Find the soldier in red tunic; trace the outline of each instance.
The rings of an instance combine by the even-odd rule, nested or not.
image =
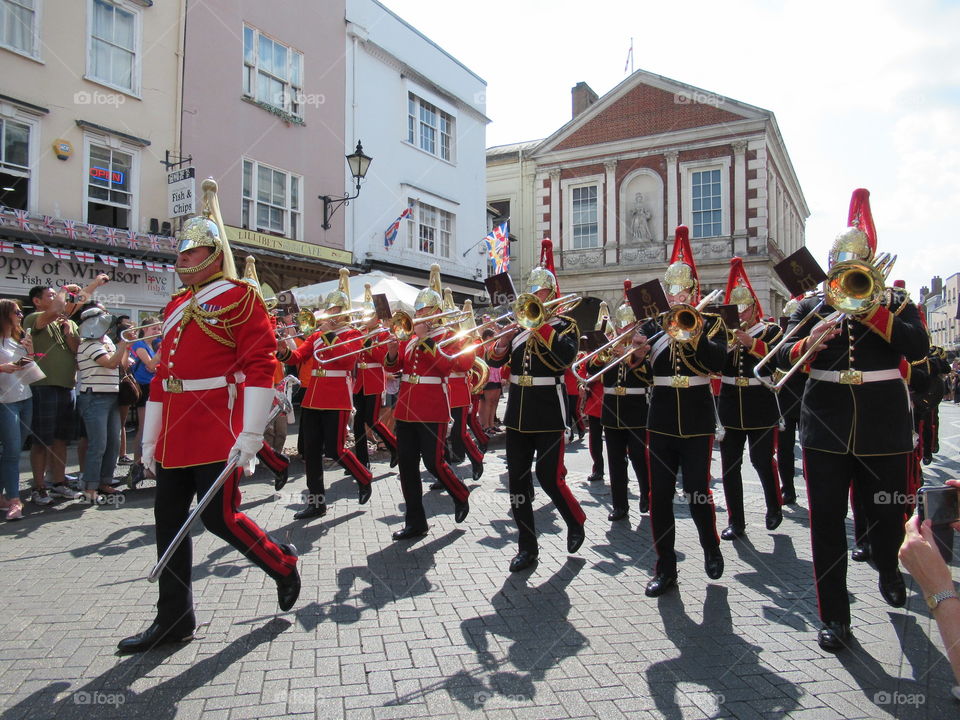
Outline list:
[[[348,323],[351,304],[349,293],[349,271],[341,267],[338,289],[329,293],[325,299],[325,309],[316,331],[293,352],[284,344],[277,349],[277,356],[283,363],[299,365],[313,356],[317,362],[303,399],[300,429],[302,435],[308,492],[305,507],[294,515],[295,519],[306,519],[326,514],[323,456],[335,460],[358,481],[360,505],[370,500],[372,473],[351,451],[345,448],[345,439],[352,398],[352,376],[361,344],[361,334]]]
[[[156,472],[155,519],[158,557],[162,555],[185,521],[193,495],[204,495],[224,468],[229,457],[237,458],[239,467],[200,516],[206,528],[223,538],[276,581],[281,611],[292,607],[301,591],[295,547],[278,544],[238,509],[240,467],[250,474],[263,439],[263,433],[274,398],[273,381],[275,340],[266,307],[255,289],[238,279],[216,200],[216,183],[209,179],[203,182],[202,215],[187,222],[179,235],[176,271],[187,287],[175,295],[165,309],[160,352],[163,359],[154,378],[144,417],[143,464]],[[121,653],[141,652],[165,643],[189,640],[196,626],[191,587],[191,547],[189,537],[183,541],[160,575],[156,618],[147,630],[119,642]]]
[[[440,286],[439,265],[432,265],[429,286],[419,292],[415,302],[414,334],[404,343],[390,342],[384,364],[388,372],[402,372],[399,396],[395,409],[401,487],[406,507],[405,526],[392,535],[397,540],[424,536],[428,530],[422,499],[422,486],[419,467],[421,456],[428,471],[441,481],[454,500],[455,522],[462,522],[469,513],[469,490],[451,469],[444,457],[447,429],[451,417],[446,388],[446,379],[453,367],[453,361],[437,347],[439,336],[435,335],[436,316],[440,314],[442,301]]]
[[[462,340],[454,342],[443,351],[455,357],[447,382],[448,394],[453,421],[450,444],[452,453],[457,462],[461,462],[465,454],[470,459],[473,480],[478,480],[483,472],[483,454],[468,433],[468,414],[472,406],[468,374],[475,359],[475,351],[459,353],[467,346],[475,343],[475,338],[467,337]],[[443,310],[456,310],[451,289],[445,288]]]
[[[375,311],[371,285],[366,283],[363,305],[364,317],[369,318],[362,330],[365,335],[362,341],[363,350],[357,357],[356,378],[353,390],[355,453],[362,464],[369,468],[369,453],[366,443],[366,427],[370,428],[380,439],[391,453],[390,467],[395,467],[398,461],[396,436],[379,420],[385,386],[385,375],[383,367],[383,359],[387,351],[386,341],[391,337],[389,331],[383,327]]]

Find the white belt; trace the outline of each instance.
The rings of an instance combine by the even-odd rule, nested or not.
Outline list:
[[[868,371],[853,370],[831,371],[813,369],[809,370],[809,378],[813,380],[843,384],[860,384],[864,383],[903,379],[899,369],[892,369]]]
[[[346,377],[349,373],[344,370],[326,370],[322,368],[311,370],[311,376],[316,377]]]
[[[380,368],[383,366],[379,363],[358,363],[356,368],[363,370],[367,369]]]
[[[444,378],[436,376],[426,376],[414,375],[403,373],[400,380],[413,384],[443,384]]]
[[[522,386],[550,386],[558,384],[558,378],[551,376],[510,375],[510,383]]]
[[[738,377],[726,376],[721,376],[722,383],[728,385],[734,385],[739,387],[758,386],[762,384],[761,381],[755,378]]]
[[[465,378],[468,374],[464,372],[451,372],[449,375],[450,378]]]
[[[192,379],[167,378],[163,382],[165,391],[175,394],[183,392],[189,392],[209,390],[224,387],[230,384],[225,376],[208,378]]]
[[[708,377],[698,376],[687,376],[680,375],[676,376],[654,376],[653,383],[654,386],[664,386],[678,388],[682,388],[706,385],[711,381]]]
[[[615,386],[613,387],[604,387],[603,392],[606,395],[614,395],[618,396],[631,395],[645,395],[647,388],[643,387],[631,387]]]

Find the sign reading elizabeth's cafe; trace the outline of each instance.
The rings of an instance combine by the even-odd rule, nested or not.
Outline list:
[[[48,286],[56,288],[69,283],[86,286],[100,273],[106,274],[111,280],[99,289],[94,297],[115,314],[128,314],[136,321],[145,315],[158,313],[169,300],[172,292],[179,284],[170,265],[107,256],[107,263],[100,254],[89,253],[81,254],[84,259],[94,256],[92,262],[83,262],[73,252],[63,251],[68,257],[60,259],[47,252],[38,256],[29,254],[17,246],[12,252],[0,252],[0,297],[19,299],[27,307],[29,291],[35,286]]]

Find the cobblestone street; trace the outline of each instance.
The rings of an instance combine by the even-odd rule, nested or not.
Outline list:
[[[693,522],[678,495],[679,589],[652,601],[642,593],[654,565],[649,518],[638,513],[635,479],[631,479],[631,521],[608,523],[609,486],[585,481],[591,466],[585,440],[567,448],[568,482],[587,512],[587,540],[577,555],[566,555],[563,523],[540,491],[536,499],[541,562],[532,571],[506,572],[517,543],[507,496],[502,434],[492,440],[483,477],[473,486],[469,519],[456,526],[447,494],[424,490],[431,532],[417,542],[392,542],[390,534],[402,525],[400,485],[383,455],[376,456],[373,500],[359,506],[354,482],[337,467],[327,471],[329,512],[323,520],[293,521],[304,484],[301,461],[293,463],[290,484],[276,495],[266,471],[242,482],[245,511],[268,532],[300,549],[303,591],[293,612],[278,614],[275,584],[209,532],[194,531],[194,590],[200,629],[194,642],[125,658],[114,654],[118,639],[145,629],[153,618],[156,588],[145,579],[155,560],[152,512],[153,484],[149,480],[119,505],[91,507],[67,500],[46,509],[27,503],[23,522],[0,524],[0,559],[7,616],[0,642],[0,718],[307,718],[726,718],[945,718],[957,715],[950,669],[929,610],[908,576],[908,607],[894,610],[877,592],[877,572],[867,564],[849,563],[848,577],[853,600],[853,647],[834,656],[819,650],[806,500],[800,479],[798,504],[785,508],[784,524],[772,534],[763,528],[763,500],[755,472],[744,465],[748,537],[722,546],[727,570],[719,581],[707,580]],[[941,405],[941,452],[924,472],[928,484],[957,476],[960,422],[958,405]],[[727,523],[719,478],[713,487],[721,530]],[[714,452],[713,473],[720,474],[719,452]],[[457,469],[469,478],[468,462]]]

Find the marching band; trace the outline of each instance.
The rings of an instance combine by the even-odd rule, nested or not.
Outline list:
[[[252,285],[238,281],[216,205],[215,183],[207,181],[202,215],[187,222],[179,237],[177,270],[185,286],[164,309],[162,360],[146,408],[143,463],[158,465],[156,511],[158,556],[166,552],[196,493],[204,494],[231,463],[246,470],[262,447],[263,427],[273,404],[275,364],[300,365],[315,360],[303,398],[300,431],[306,471],[306,504],[294,517],[301,521],[326,514],[323,458],[338,461],[357,482],[360,505],[370,501],[372,486],[367,428],[390,453],[390,468],[397,466],[404,507],[404,526],[392,534],[395,540],[417,539],[430,531],[422,497],[421,463],[450,495],[457,524],[468,518],[470,489],[450,464],[468,457],[472,482],[481,480],[488,439],[476,414],[490,367],[509,371],[505,446],[510,508],[517,530],[517,550],[508,570],[518,572],[536,564],[540,551],[534,519],[534,475],[567,527],[567,552],[576,553],[584,541],[587,516],[571,488],[564,462],[565,445],[584,429],[578,400],[582,389],[589,428],[593,483],[604,480],[603,452],[606,448],[612,502],[607,520],[615,522],[629,517],[629,466],[636,475],[640,514],[649,513],[656,563],[644,594],[655,598],[677,587],[675,496],[679,482],[700,541],[706,577],[715,581],[725,572],[720,540],[735,541],[747,532],[741,473],[745,445],[763,488],[766,530],[775,531],[783,520],[782,505],[796,503],[793,450],[798,429],[810,519],[816,592],[823,626],[816,637],[821,648],[839,651],[850,639],[850,607],[845,585],[847,541],[844,523],[852,489],[858,520],[857,545],[876,561],[881,596],[894,608],[904,605],[906,591],[896,561],[909,509],[903,502],[876,502],[875,497],[905,498],[936,445],[937,400],[915,415],[906,383],[910,373],[941,372],[945,361],[930,344],[923,318],[905,291],[885,284],[893,259],[878,255],[867,191],[854,192],[847,228],[833,244],[825,290],[796,297],[785,331],[762,308],[741,260],[733,257],[721,309],[717,290],[704,297],[686,226],[676,228],[673,253],[662,279],[669,310],[640,318],[625,281],[623,301],[612,316],[603,302],[595,326],[608,340],[589,354],[580,351],[581,329],[570,313],[582,298],[560,293],[550,240],[542,240],[540,260],[508,313],[479,325],[469,301],[459,310],[442,286],[437,264],[414,303],[414,316],[395,312],[387,327],[367,284],[361,307],[353,309],[346,268],[320,310],[297,320],[304,342],[278,341],[262,299]],[[300,588],[296,548],[277,543],[241,512],[238,470],[232,473],[202,515],[203,522],[277,582],[281,610],[294,605]],[[191,635],[194,628],[188,538],[162,570],[156,620],[147,631],[120,642],[121,652],[137,652]],[[719,443],[727,527],[717,532],[710,461],[715,436]],[[380,420],[386,374],[400,376],[395,435]],[[345,447],[352,412],[355,447]]]

